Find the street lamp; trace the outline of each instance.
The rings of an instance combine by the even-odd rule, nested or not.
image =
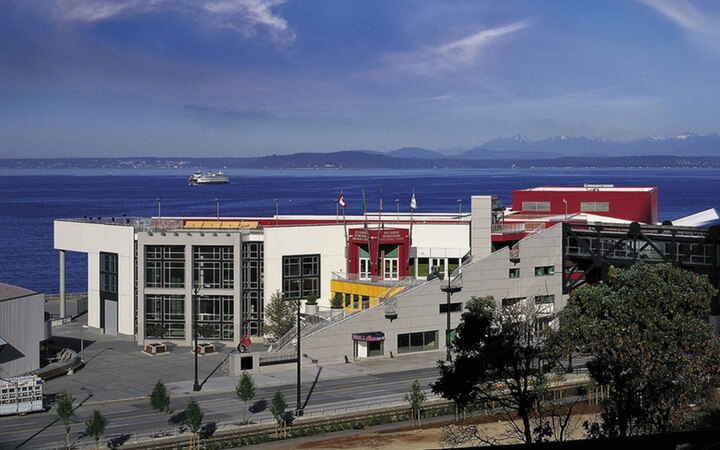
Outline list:
[[[446,361],[451,362],[452,360],[450,346],[451,324],[451,306],[451,296],[453,293],[461,291],[462,288],[459,286],[451,286],[451,275],[448,269],[448,281],[447,286],[440,287],[442,291],[447,293],[447,305],[446,315],[447,319],[446,326]]]
[[[288,301],[295,301],[297,308],[296,346],[297,350],[297,369],[296,392],[296,416],[302,416],[303,412],[301,402],[301,308],[301,298],[295,299],[288,299]]]
[[[220,202],[218,198],[215,199],[216,205],[216,217],[219,221],[220,215]]]
[[[200,286],[193,287],[192,303],[193,302],[192,309],[193,307],[193,317],[194,353],[194,378],[193,391],[197,392],[201,390],[201,386],[198,380],[198,326],[197,322],[198,318],[198,313],[199,305],[198,305]]]

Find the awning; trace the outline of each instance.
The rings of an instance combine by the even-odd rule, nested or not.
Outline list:
[[[355,341],[362,341],[366,342],[375,341],[385,341],[385,334],[382,332],[368,332],[366,333],[356,333],[352,334],[352,339]]]

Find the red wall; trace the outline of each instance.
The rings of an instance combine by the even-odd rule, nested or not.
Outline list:
[[[609,188],[594,190],[592,188],[571,190],[514,190],[512,197],[512,207],[514,211],[520,211],[524,214],[561,215],[565,214],[565,204],[562,199],[567,200],[567,214],[581,213],[580,206],[581,202],[609,202],[609,212],[587,212],[596,215],[618,218],[626,220],[653,224],[657,223],[658,212],[658,205],[657,188],[653,187],[649,190],[620,190]],[[529,201],[550,201],[550,211],[522,211],[522,203]]]
[[[409,252],[409,233],[407,229],[398,229],[394,228],[386,229],[364,229],[349,229],[349,236],[348,263],[348,273],[353,274],[359,274],[359,245],[369,245],[371,265],[371,276],[382,278],[383,275],[380,270],[377,263],[380,256],[378,254],[380,244],[389,244],[398,245],[398,276],[401,278],[409,275],[409,268],[408,264]]]

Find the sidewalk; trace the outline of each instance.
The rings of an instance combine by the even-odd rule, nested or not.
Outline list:
[[[101,334],[84,327],[86,315],[71,323],[53,328],[54,347],[69,347],[79,352],[83,346],[85,366],[73,374],[55,378],[47,381],[44,390],[47,395],[66,390],[79,399],[85,399],[89,402],[104,402],[147,397],[158,379],[162,379],[171,395],[191,394],[194,377],[194,356],[189,347],[171,347],[169,354],[158,356],[149,356],[143,353],[141,346],[124,338]],[[386,357],[323,365],[318,380],[324,380],[435,367],[437,360],[444,358],[444,351],[433,351],[399,356],[392,358]],[[200,383],[214,371],[202,387],[202,393],[219,392],[234,392],[238,378],[227,376],[221,367],[224,360],[234,348],[227,346],[219,349],[217,354],[198,357],[198,377]],[[295,363],[262,367],[253,376],[256,386],[261,387],[291,384],[296,382],[297,366]],[[318,374],[320,366],[305,359],[301,372],[303,382],[313,381]]]

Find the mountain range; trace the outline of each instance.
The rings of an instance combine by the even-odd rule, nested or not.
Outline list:
[[[419,148],[403,148],[389,152],[388,155],[398,157],[411,157],[427,159],[435,159],[451,157],[462,159],[551,159],[565,157],[645,156],[654,155],[720,156],[720,134],[715,133],[702,135],[687,133],[684,133],[669,137],[654,136],[628,142],[617,142],[608,140],[582,137],[571,137],[565,135],[534,141],[523,135],[498,138],[469,149],[442,152]]]
[[[173,169],[192,170],[208,168],[281,169],[401,169],[466,168],[599,167],[687,167],[720,168],[720,134],[699,135],[685,133],[670,137],[652,137],[624,143],[600,139],[561,136],[535,141],[521,135],[495,139],[470,149],[434,150],[415,147],[406,147],[387,152],[368,150],[350,150],[325,153],[311,152],[255,157],[161,157],[83,158],[26,158],[0,159],[0,168],[23,169],[80,169],[84,168],[105,169]]]

